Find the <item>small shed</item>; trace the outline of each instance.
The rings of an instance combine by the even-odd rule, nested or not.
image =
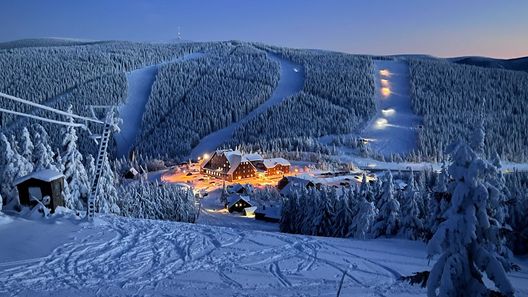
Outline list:
[[[134,179],[139,176],[139,172],[133,167],[131,167],[125,172],[124,177],[127,179]]]
[[[255,219],[260,220],[277,223],[280,222],[282,215],[282,207],[279,205],[264,205],[260,207],[254,212],[255,218]]]
[[[36,171],[28,175],[16,179],[14,183],[18,190],[20,204],[23,205],[32,207],[41,202],[53,212],[57,206],[64,206],[64,199],[63,195],[64,185],[64,175],[54,170],[48,169],[44,170]],[[49,203],[42,199],[47,196],[50,198]]]
[[[245,208],[251,207],[253,206],[250,200],[250,196],[236,195],[232,195],[228,197],[228,199],[227,208],[230,213],[235,212],[243,213]]]

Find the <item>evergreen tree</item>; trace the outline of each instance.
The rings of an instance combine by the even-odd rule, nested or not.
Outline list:
[[[63,161],[62,163],[64,168],[62,172],[64,173],[65,179],[69,186],[70,194],[69,204],[66,206],[70,208],[81,210],[83,207],[82,201],[87,198],[89,187],[89,181],[87,173],[83,164],[83,158],[77,147],[77,138],[76,128],[72,126],[69,126],[63,130],[63,140],[62,144],[63,148]],[[73,123],[73,118],[70,117],[68,122]],[[68,110],[70,114],[72,111],[71,106]]]
[[[33,155],[34,146],[30,136],[29,130],[25,127],[23,127],[21,135],[21,139],[19,143],[20,147],[20,153],[24,158],[30,162],[32,162],[33,158],[32,153]]]
[[[371,229],[378,215],[378,210],[375,206],[373,202],[369,202],[366,198],[367,196],[361,195],[359,200],[358,211],[354,217],[351,224],[350,229],[351,234],[354,238],[363,239],[369,238],[371,234]]]
[[[394,235],[398,232],[400,225],[400,205],[398,201],[394,198],[394,186],[391,172],[389,170],[386,174],[386,178],[383,183],[383,192],[381,198],[378,202],[378,206],[379,212],[376,222],[373,228],[373,232],[376,236],[387,235]]]
[[[411,171],[406,189],[403,196],[404,200],[402,208],[402,212],[401,227],[400,231],[403,236],[409,239],[414,240],[421,237],[421,235],[423,228],[423,223],[421,219],[420,211],[417,200],[418,200],[418,192],[416,191],[413,172]]]
[[[442,222],[427,246],[429,257],[437,254],[441,254],[431,272],[427,282],[428,296],[432,297],[441,296],[488,296],[488,291],[482,279],[482,273],[485,272],[488,278],[493,281],[502,294],[509,296],[514,296],[514,290],[505,273],[512,268],[511,262],[500,254],[503,249],[499,231],[497,226],[491,224],[487,211],[489,196],[487,177],[490,173],[495,171],[492,165],[480,159],[474,151],[466,144],[458,141],[447,148],[447,153],[451,154],[453,161],[449,168],[449,173],[454,180],[448,189],[452,195],[451,202],[445,215],[447,220]]]
[[[54,164],[54,154],[51,148],[48,143],[49,138],[47,133],[43,127],[39,125],[36,125],[36,131],[33,138],[35,141],[35,150],[33,154],[33,160],[35,170],[52,169],[59,171]]]
[[[115,180],[114,173],[110,165],[107,155],[105,153],[103,161],[103,169],[99,181],[99,185],[98,194],[96,199],[96,203],[98,211],[102,213],[110,213],[119,214],[120,212],[119,206],[117,204],[118,197]]]
[[[15,207],[17,199],[17,190],[14,184],[15,180],[32,172],[33,169],[31,164],[22,156],[12,149],[11,144],[3,133],[0,133],[0,194],[5,197],[6,197],[7,203],[10,207]]]

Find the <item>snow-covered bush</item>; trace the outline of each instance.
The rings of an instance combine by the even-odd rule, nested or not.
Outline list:
[[[117,202],[121,211],[121,215],[128,217],[176,221],[194,223],[198,214],[198,208],[195,203],[194,196],[191,191],[175,185],[166,184],[151,183],[144,181],[134,182],[122,185],[119,189],[119,198]]]

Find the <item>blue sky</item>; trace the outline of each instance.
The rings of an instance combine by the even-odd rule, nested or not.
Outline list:
[[[293,47],[329,49],[354,53],[378,54],[419,53],[445,56],[478,55],[500,57],[528,56],[528,0],[493,1],[489,0],[448,0],[438,1],[414,0],[366,0],[362,1],[348,0],[268,0],[264,1],[242,0],[189,0],[183,1],[171,0],[13,0],[0,2],[0,41],[36,37],[64,37],[90,39],[111,39],[145,41],[159,41],[176,39],[178,25],[185,39],[198,41],[211,40],[246,40]]]

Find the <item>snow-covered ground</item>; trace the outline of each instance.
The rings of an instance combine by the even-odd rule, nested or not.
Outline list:
[[[277,223],[272,223],[258,220],[235,213],[230,214],[221,204],[219,200],[222,189],[218,189],[212,192],[209,192],[207,196],[201,199],[201,210],[197,221],[199,224],[217,226],[237,228],[247,230],[255,230],[277,232],[279,231],[279,227]]]
[[[395,239],[358,240],[301,236],[243,229],[126,218],[111,215],[97,217],[93,224],[64,218],[45,222],[14,218],[0,226],[0,237],[8,240],[0,241],[0,296],[255,296],[335,296],[340,278],[348,268],[341,296],[425,296],[425,290],[396,280],[401,276],[432,268],[426,259],[424,243]],[[520,260],[522,271],[510,274],[510,278],[519,292],[517,296],[528,296],[528,261]]]
[[[280,78],[277,86],[269,99],[252,111],[249,114],[239,121],[231,124],[224,128],[214,132],[202,138],[198,145],[193,149],[190,155],[190,158],[195,159],[205,153],[210,153],[223,144],[223,143],[231,138],[235,130],[241,125],[249,121],[267,110],[267,109],[280,103],[286,98],[302,90],[304,82],[304,69],[301,65],[295,64],[291,61],[277,55],[269,53],[270,58],[280,63]]]
[[[375,117],[369,122],[364,130],[361,134],[362,137],[371,140],[370,145],[373,150],[385,155],[389,155],[395,153],[406,154],[416,147],[417,139],[417,128],[421,121],[420,117],[414,114],[411,107],[411,101],[409,91],[409,71],[408,66],[404,61],[392,60],[374,60],[374,71],[376,92],[375,98],[377,111]],[[383,75],[382,70],[387,70],[389,75]]]
[[[124,105],[119,107],[119,116],[124,120],[120,127],[120,132],[114,136],[117,144],[117,156],[119,157],[127,155],[135,141],[140,127],[142,119],[151,91],[152,86],[155,80],[159,66],[169,63],[176,63],[201,57],[204,53],[191,53],[164,63],[152,65],[132,71],[127,73],[127,98]]]
[[[334,159],[340,162],[347,163],[352,163],[361,169],[372,170],[380,170],[405,171],[407,170],[420,171],[428,169],[439,170],[443,167],[441,163],[423,162],[416,163],[412,162],[385,162],[366,157],[357,156],[354,152],[347,152],[346,148],[340,148],[342,154],[340,155],[333,156]],[[502,169],[506,172],[520,171],[521,172],[528,172],[528,163],[516,163],[504,161],[502,163]]]

